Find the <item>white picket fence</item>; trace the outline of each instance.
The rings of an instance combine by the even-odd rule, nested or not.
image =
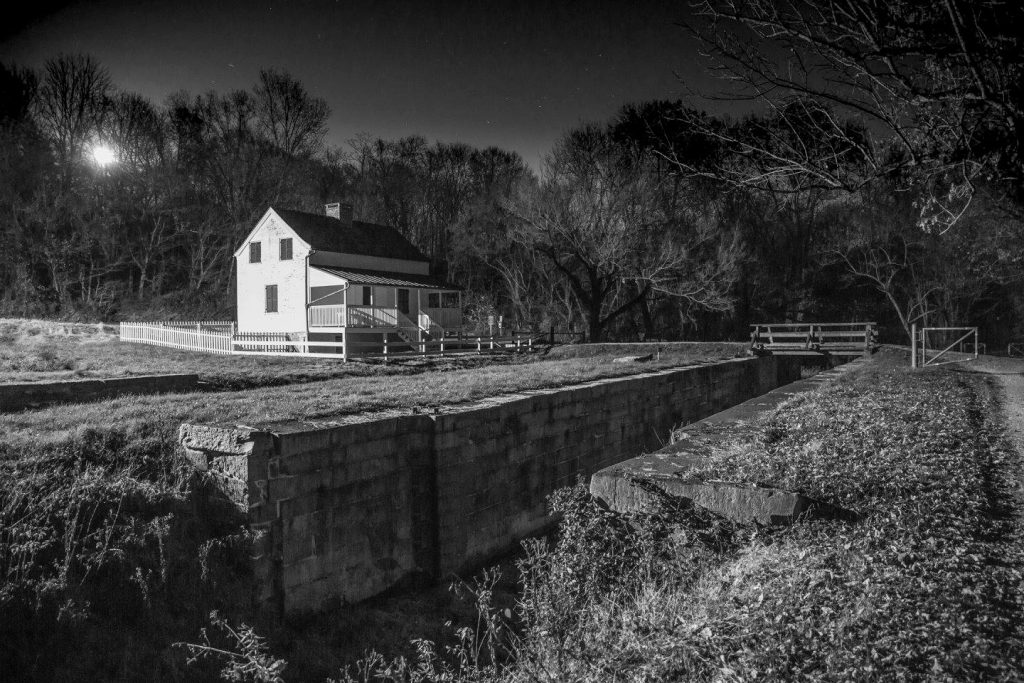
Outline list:
[[[407,339],[395,348],[395,342],[389,342],[386,334],[380,342],[349,341],[347,348],[337,341],[313,341],[285,333],[261,332],[236,332],[234,322],[212,321],[168,321],[164,322],[120,322],[120,340],[126,342],[148,344],[193,351],[222,354],[305,357],[322,357],[348,360],[348,355],[384,358],[417,355],[463,353],[527,352],[533,350],[533,336],[528,334],[516,333],[503,337],[458,335],[426,340]]]
[[[126,342],[143,343],[174,348],[224,354],[233,353],[232,336],[233,323],[213,322],[199,322],[183,323],[175,321],[166,323],[144,323],[124,322],[120,323],[120,340]],[[220,328],[227,327],[226,331],[215,331],[209,328]]]

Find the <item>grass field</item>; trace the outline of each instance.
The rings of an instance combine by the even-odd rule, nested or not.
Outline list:
[[[247,534],[239,520],[210,518],[195,497],[204,490],[204,480],[177,453],[177,427],[184,421],[251,423],[289,419],[324,420],[358,419],[358,413],[456,404],[498,394],[560,385],[737,355],[744,345],[678,345],[647,363],[612,363],[619,349],[589,358],[557,358],[558,353],[435,361],[419,359],[392,365],[282,359],[224,357],[176,352],[148,346],[122,345],[98,327],[21,322],[4,328],[3,380],[126,372],[197,372],[208,380],[257,388],[155,396],[131,396],[103,402],[60,406],[0,415],[0,589],[0,666],[15,679],[108,680],[214,680],[218,668],[187,668],[185,652],[170,647],[170,643],[196,637],[211,608],[236,617],[246,600],[234,591],[245,590]]]
[[[697,510],[667,509],[659,515],[623,516],[602,509],[581,490],[561,494],[556,501],[564,516],[557,543],[532,542],[521,560],[517,599],[487,583],[477,592],[480,620],[434,594],[364,606],[341,617],[266,629],[272,649],[293,661],[284,674],[345,676],[337,669],[361,642],[402,633],[444,639],[437,647],[409,644],[404,662],[365,658],[355,679],[484,681],[815,680],[1014,680],[1024,666],[1022,522],[1012,500],[1019,460],[1002,439],[991,383],[976,375],[940,369],[910,372],[900,354],[884,353],[870,368],[791,402],[761,421],[751,438],[726,445],[707,465],[715,478],[760,482],[795,489],[860,512],[858,524],[821,521],[777,529],[738,526]],[[210,609],[218,608],[237,624],[244,569],[245,531],[229,520],[208,527],[196,513],[192,496],[204,483],[175,453],[176,428],[181,421],[354,420],[357,413],[459,403],[498,393],[557,385],[699,360],[706,354],[679,345],[649,364],[610,363],[619,347],[589,358],[521,358],[505,365],[426,371],[407,376],[351,377],[244,391],[137,397],[0,416],[0,612],[0,661],[16,678],[214,680],[220,666],[210,662],[193,669],[171,642],[196,639]],[[424,621],[424,609],[469,629],[458,632]]]
[[[378,359],[345,363],[332,359],[236,356],[197,353],[155,346],[119,342],[116,327],[34,320],[0,319],[0,382],[38,382],[170,373],[195,373],[216,389],[240,389],[335,379],[405,375],[523,362],[523,358],[505,354],[484,355],[462,354],[428,358],[400,357],[386,365]],[[537,361],[589,358],[608,360],[616,356],[650,354],[667,363],[689,363],[699,359],[727,358],[742,354],[748,346],[743,343],[716,343],[692,342],[654,345],[606,344],[560,347],[540,350],[527,360]]]
[[[529,681],[872,681],[1016,681],[1024,667],[1024,525],[1017,492],[1021,461],[1003,435],[993,378],[946,369],[908,370],[905,354],[883,352],[873,365],[818,391],[800,396],[760,419],[753,434],[725,443],[703,468],[705,476],[779,486],[851,508],[861,515],[857,522],[806,521],[787,528],[743,527],[695,508],[668,507],[654,515],[620,515],[594,502],[582,487],[558,493],[553,504],[563,515],[556,542],[529,541],[518,565],[518,592],[509,596],[510,583],[481,582],[473,595],[481,609],[477,620],[434,594],[417,600],[399,596],[311,622],[309,639],[288,630],[271,633],[269,659],[287,658],[283,679],[384,680],[525,683]],[[389,648],[387,656],[362,657],[339,674],[339,649],[357,658],[360,629]],[[438,639],[438,643],[395,643],[395,634]],[[422,612],[433,610],[448,629],[424,622]]]
[[[54,406],[49,408],[0,415],[0,430],[8,432],[8,443],[56,443],[99,425],[108,425],[125,434],[148,433],[154,429],[173,430],[183,422],[205,422],[253,425],[286,420],[341,421],[365,413],[394,410],[424,409],[474,401],[485,397],[527,390],[554,387],[704,361],[704,357],[685,360],[679,355],[656,362],[640,363],[614,363],[607,359],[593,358],[544,361],[526,358],[471,368],[423,371],[402,376],[354,376],[339,379],[235,391],[133,396],[93,403]]]
[[[739,526],[694,508],[668,508],[656,515],[618,515],[594,503],[582,489],[559,498],[564,516],[557,545],[534,544],[520,566],[522,591],[514,619],[494,609],[480,622],[487,625],[445,659],[442,649],[421,648],[412,662],[390,662],[391,670],[429,681],[455,666],[450,680],[497,681],[729,681],[1018,680],[1024,664],[1023,522],[1014,502],[1020,459],[1002,437],[991,379],[940,369],[911,372],[902,357],[845,378],[818,392],[805,394],[762,419],[753,438],[725,446],[705,467],[706,476],[780,486],[850,508],[862,515],[859,522],[817,521],[780,529]],[[383,659],[362,664],[383,672]]]
[[[504,362],[508,357],[459,356],[433,362],[400,363],[360,362],[345,363],[332,359],[240,356],[198,353],[157,346],[119,342],[116,327],[44,321],[0,319],[0,382],[44,382],[91,378],[106,378],[154,374],[195,373],[216,389],[239,389],[351,377],[413,374],[431,369],[464,368]]]

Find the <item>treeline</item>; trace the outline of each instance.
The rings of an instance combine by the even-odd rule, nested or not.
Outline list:
[[[955,229],[922,229],[922,193],[896,171],[851,190],[824,181],[815,169],[783,168],[771,162],[798,146],[842,168],[863,165],[856,148],[796,127],[794,111],[736,121],[719,120],[670,101],[626,106],[610,121],[569,130],[553,147],[539,176],[514,152],[410,137],[392,141],[364,137],[336,150],[325,144],[328,105],[288,74],[266,69],[248,91],[171,94],[162,105],[117,89],[102,66],[87,56],[58,56],[37,71],[0,64],[0,315],[96,318],[233,316],[232,252],[270,204],[319,212],[327,201],[351,201],[357,218],[395,226],[431,257],[436,272],[467,288],[468,316],[502,315],[513,324],[579,330],[592,339],[743,338],[751,321],[876,319],[894,342],[913,324],[982,324],[990,341],[1024,335],[1020,283],[1024,248],[1018,217],[982,196],[961,212]],[[827,113],[824,109],[801,109],[809,118]],[[858,129],[850,123],[843,134],[857,140]]]

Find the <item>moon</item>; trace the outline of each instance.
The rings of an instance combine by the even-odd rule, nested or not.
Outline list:
[[[105,145],[97,145],[92,147],[92,154],[95,161],[99,166],[104,167],[112,164],[116,162],[116,155],[113,149]]]

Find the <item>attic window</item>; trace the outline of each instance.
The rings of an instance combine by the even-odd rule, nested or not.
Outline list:
[[[282,238],[280,241],[280,260],[292,260],[292,238]]]
[[[261,244],[258,242],[252,242],[249,246],[249,263],[261,263]]]

